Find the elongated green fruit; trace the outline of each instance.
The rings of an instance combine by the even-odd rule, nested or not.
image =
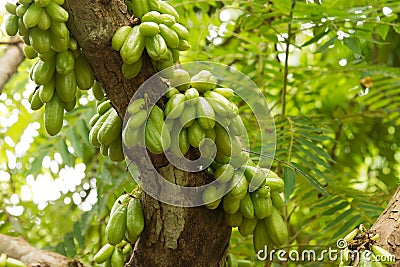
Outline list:
[[[141,20],[143,22],[154,22],[158,24],[162,23],[161,22],[161,15],[158,11],[154,11],[154,10],[149,12],[144,15],[143,16]]]
[[[94,74],[92,68],[89,63],[85,56],[82,53],[76,60],[75,66],[75,70],[77,85],[81,90],[87,90],[91,88],[93,86],[94,82]]]
[[[145,108],[145,100],[142,98],[141,98],[134,100],[128,107],[128,109],[127,109],[130,114],[133,115],[140,111],[140,110]]]
[[[283,179],[282,179],[278,177],[267,177],[265,181],[266,181],[266,185],[267,185],[274,191],[278,191],[279,193],[283,192],[284,187],[284,183]]]
[[[94,96],[96,99],[97,100],[102,100],[104,97],[104,92],[102,86],[96,81],[95,81],[93,86],[92,87],[92,92]]]
[[[254,217],[254,208],[253,203],[251,199],[251,197],[249,193],[248,192],[242,200],[241,198],[240,205],[240,211],[244,217],[250,219]]]
[[[115,32],[112,38],[112,46],[114,50],[119,51],[122,47],[124,43],[132,29],[130,26],[122,26]]]
[[[5,8],[8,13],[12,15],[17,15],[16,12],[16,5],[14,3],[8,2],[5,4]]]
[[[109,258],[110,259],[114,251],[115,247],[113,245],[106,243],[108,244],[103,245],[101,249],[96,253],[94,257],[94,261],[99,264],[102,263],[106,262]]]
[[[221,183],[225,183],[229,181],[233,177],[234,173],[234,168],[232,165],[228,164],[223,164],[225,165],[222,165],[215,170],[214,177],[217,180]]]
[[[42,11],[38,22],[37,25],[40,29],[45,30],[49,29],[51,26],[52,22],[50,17],[47,13],[45,9],[42,9]]]
[[[49,51],[50,51],[51,45],[51,40],[50,31],[46,30],[45,32],[37,27],[34,27],[30,30],[29,35],[29,39],[30,45],[34,48],[36,52],[43,54]]]
[[[254,212],[256,217],[261,220],[271,215],[272,213],[272,201],[270,197],[267,197],[267,198],[259,196],[257,193],[252,193],[251,196],[254,208]]]
[[[46,61],[38,60],[37,64],[35,64],[32,70],[32,78],[35,83],[40,85],[47,84],[53,77],[55,70],[56,62],[55,58],[52,58]]]
[[[7,258],[6,263],[6,267],[26,267],[26,266],[23,262],[13,258]]]
[[[125,262],[125,258],[123,254],[122,249],[116,247],[111,257],[111,266],[114,267],[124,266]]]
[[[52,98],[55,91],[55,81],[56,80],[52,79],[48,83],[39,87],[39,97],[42,102],[45,103],[49,102]]]
[[[232,254],[228,254],[227,261],[227,267],[238,267],[237,261],[236,257]]]
[[[268,251],[271,247],[271,243],[269,239],[267,228],[264,222],[264,220],[258,222],[254,230],[253,237],[253,244],[254,250],[257,254],[260,250],[264,250],[266,245],[268,247]]]
[[[258,218],[254,217],[250,219],[248,219],[245,217],[243,217],[242,221],[239,227],[238,228],[239,231],[242,236],[247,236],[253,233],[255,229],[258,222]]]
[[[32,97],[30,102],[31,106],[31,109],[34,110],[38,110],[42,107],[44,103],[41,100],[39,96],[39,90],[36,90],[32,93]]]
[[[121,131],[122,123],[122,121],[117,112],[114,108],[112,108],[110,113],[104,123],[99,130],[97,138],[101,144],[108,146],[117,138],[118,138]]]
[[[160,33],[160,28],[158,24],[154,22],[142,22],[139,26],[139,30],[142,35],[147,37],[148,36],[153,36],[159,33]]]
[[[194,105],[187,105],[185,104],[184,110],[179,118],[181,125],[186,128],[191,126],[197,116],[197,114],[196,109]]]
[[[139,60],[131,64],[128,64],[124,62],[122,66],[122,73],[126,79],[132,79],[134,78],[140,73],[142,66],[142,58],[139,59]]]
[[[110,211],[110,215],[112,215],[116,210],[119,206],[123,205],[127,206],[130,200],[130,198],[129,194],[122,194],[116,199]]]
[[[193,147],[198,148],[203,139],[207,138],[206,137],[206,133],[204,129],[200,127],[200,126],[197,120],[195,120],[192,125],[188,128],[188,134],[189,142]]]
[[[118,137],[110,144],[108,153],[111,160],[115,162],[120,162],[124,160],[124,154],[122,144],[122,138],[120,137]]]
[[[202,128],[206,130],[214,128],[215,124],[215,113],[212,107],[207,100],[203,97],[199,97],[197,102],[196,104],[196,108],[198,119],[199,124]]]
[[[134,130],[131,129],[127,127],[123,130],[122,134],[123,144],[128,148],[132,148],[139,144],[142,138],[143,130],[142,128],[138,128]]]
[[[120,54],[124,62],[128,64],[132,64],[140,59],[142,55],[142,53],[145,47],[145,37],[140,33],[139,28],[138,26],[135,26],[131,31],[125,41],[120,51]]]
[[[285,205],[283,200],[279,193],[277,191],[273,191],[270,193],[271,195],[272,202],[275,208],[280,211],[284,208],[284,204]]]
[[[61,100],[67,103],[73,100],[76,95],[76,89],[77,83],[76,79],[75,72],[72,71],[66,75],[62,75],[57,73],[56,76],[55,80],[56,91]]]
[[[46,10],[52,20],[59,22],[66,22],[68,19],[68,12],[62,7],[55,2],[50,2],[48,6],[46,6]]]
[[[23,22],[26,28],[30,28],[36,26],[39,21],[40,17],[41,17],[42,9],[38,4],[34,3],[32,3],[28,8],[24,15],[23,16]]]
[[[119,205],[116,209],[110,216],[110,218],[106,226],[105,232],[106,238],[108,243],[112,245],[116,245],[122,241],[124,237],[126,229],[127,209],[128,208],[124,205]]]
[[[388,264],[393,264],[395,261],[395,256],[383,248],[377,245],[373,245],[372,248],[372,250],[376,256],[379,256],[381,263]]]
[[[169,48],[178,48],[179,44],[179,37],[177,33],[172,29],[166,25],[164,24],[160,24],[159,27],[159,31],[161,35],[164,39],[166,43]]]
[[[360,229],[356,228],[348,234],[343,238],[346,242],[349,242],[353,240],[357,235],[359,231],[359,230]]]
[[[6,263],[7,255],[4,253],[3,252],[0,256],[0,267],[6,267]]]
[[[127,126],[128,127],[133,130],[138,128],[142,126],[146,120],[147,118],[147,112],[144,110],[140,110],[139,112],[133,115],[128,119]]]
[[[239,213],[241,214],[239,210],[240,208],[240,200],[228,196],[224,196],[222,202],[223,200],[223,207],[224,211],[228,214],[234,214]]]
[[[100,129],[108,117],[108,116],[111,112],[112,109],[109,109],[107,112],[100,116],[100,117],[97,121],[92,128],[89,133],[89,141],[93,147],[100,147],[100,143],[97,137]]]
[[[167,59],[168,53],[168,48],[166,43],[163,37],[159,34],[155,34],[154,36],[149,36],[145,38],[145,44],[148,55],[154,60],[158,61],[162,61],[166,59]]]
[[[221,201],[220,197],[218,200],[218,191],[216,187],[211,185],[209,185],[203,192],[202,199],[208,209],[216,209]]]
[[[287,227],[281,216],[276,208],[273,207],[271,216],[265,218],[264,220],[268,233],[268,234],[272,241],[274,245],[278,247],[284,244],[288,238],[288,234]]]
[[[61,129],[62,128],[64,112],[64,104],[61,100],[57,95],[58,94],[54,94],[52,99],[45,105],[45,110],[44,119],[46,131],[52,136],[56,135]]]
[[[232,189],[228,194],[230,196],[236,199],[237,199],[241,200],[242,199],[246,196],[248,187],[248,183],[245,177],[241,171],[235,171],[233,176],[231,182],[234,187]]]
[[[75,64],[75,59],[73,55],[72,51],[67,51],[65,52],[57,53],[56,58],[56,71],[61,74],[63,75],[67,75],[69,73],[74,70]]]
[[[145,224],[141,200],[136,198],[132,198],[134,199],[131,199],[128,205],[127,216],[127,236],[128,240],[132,243],[135,243],[142,232],[144,228]]]
[[[229,226],[233,227],[237,227],[241,224],[243,217],[241,213],[239,212],[237,212],[233,214],[225,213],[225,221]],[[225,197],[224,198],[225,200]]]
[[[185,105],[185,95],[181,94],[176,94],[171,97],[167,103],[164,110],[166,117],[168,117],[170,119],[174,119],[180,117],[184,109]]]
[[[192,104],[192,105],[196,104],[199,98],[199,93],[197,89],[195,88],[190,88],[186,90],[185,95],[187,101],[185,102],[188,104]]]

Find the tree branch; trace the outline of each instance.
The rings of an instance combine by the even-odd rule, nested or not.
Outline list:
[[[391,266],[396,267],[400,267],[400,204],[400,186],[395,193],[384,211],[377,220],[372,227],[371,230],[375,230],[379,235],[378,244],[379,245],[387,250],[391,253],[396,256],[396,262]]]
[[[0,73],[0,94],[1,94],[4,87],[9,80],[17,70],[19,65],[20,65],[25,58],[25,56],[23,52],[23,45],[20,41],[16,45],[12,45],[7,48],[4,55],[0,59],[0,66],[2,66],[2,70]]]
[[[34,248],[23,239],[0,234],[0,253],[6,253],[8,257],[11,257],[19,260],[25,263],[27,266],[36,267],[40,266],[41,267],[83,267],[82,263],[75,260],[70,260],[66,257],[57,253],[38,249]]]

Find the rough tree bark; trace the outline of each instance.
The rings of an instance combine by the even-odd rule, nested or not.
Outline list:
[[[23,52],[23,44],[22,42],[18,42],[9,46],[5,51],[4,55],[0,58],[0,66],[2,66],[2,70],[0,73],[0,95],[5,85],[12,76],[17,70],[18,67],[25,58],[25,56]]]
[[[10,257],[18,259],[25,263],[27,266],[34,267],[79,267],[83,266],[80,262],[73,260],[69,260],[68,258],[57,253],[37,249],[28,244],[24,239],[12,237],[0,234],[0,253],[6,253],[8,257]]]
[[[380,239],[379,237],[378,244],[387,250],[391,253],[396,256],[396,261],[393,265],[393,267],[400,267],[400,186],[396,192],[393,196],[386,208],[371,228],[373,230],[379,233]]]
[[[134,252],[127,266],[208,266],[219,266],[223,260],[229,244],[231,229],[225,223],[222,209],[211,211],[204,207],[194,208],[184,208],[167,205],[154,199],[146,194],[143,194],[143,203],[146,220],[146,227],[135,247]],[[141,84],[156,72],[150,63],[149,58],[145,55],[142,71],[137,78],[128,80],[123,77],[120,70],[122,62],[118,53],[112,50],[111,43],[112,34],[122,25],[128,25],[135,21],[130,18],[122,1],[118,0],[107,1],[103,0],[67,0],[64,5],[72,17],[68,23],[69,28],[83,50],[94,70],[96,78],[101,82],[109,98],[122,119],[131,98]],[[153,155],[151,157],[155,167],[163,176],[178,184],[187,186],[205,184],[209,178],[205,173],[183,173],[169,164],[163,156]],[[141,173],[142,177],[146,178],[147,173]]]

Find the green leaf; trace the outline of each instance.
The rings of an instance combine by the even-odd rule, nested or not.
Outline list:
[[[68,139],[71,143],[71,145],[74,149],[75,153],[78,158],[83,158],[84,156],[83,147],[84,149],[84,147],[81,141],[78,136],[77,132],[73,128],[69,128],[66,132],[66,135]]]
[[[76,240],[77,240],[80,247],[84,247],[84,236],[82,234],[80,226],[80,222],[78,221],[79,222],[75,222],[73,226],[73,234]]]
[[[312,186],[324,195],[329,195],[328,193],[319,182],[316,178],[313,177],[306,173],[308,172],[304,170],[304,169],[297,164],[293,162],[291,164],[297,168],[299,170],[298,173],[307,179]]]
[[[64,164],[69,166],[73,166],[73,161],[72,156],[68,150],[67,144],[66,143],[64,139],[63,139],[58,142],[57,141],[56,148],[58,152],[59,152],[62,158]]]
[[[347,207],[350,204],[346,201],[342,201],[344,202],[341,202],[334,206],[329,209],[322,212],[322,215],[331,215]]]
[[[390,28],[389,25],[381,24],[380,24],[376,26],[376,30],[380,37],[384,40],[386,39],[388,33]]]
[[[323,31],[319,33],[303,44],[301,47],[304,47],[312,44],[315,43],[330,32],[330,30],[326,31]]]
[[[327,224],[325,229],[328,229],[332,227],[337,225],[350,216],[354,211],[355,210],[351,209],[352,208],[348,209],[342,213],[328,224]]]
[[[344,45],[346,46],[356,54],[360,54],[359,55],[362,53],[358,41],[354,38],[348,37],[350,38],[344,38],[343,41]]]
[[[258,17],[251,15],[249,15],[244,18],[242,23],[241,26],[241,30],[243,31],[247,31],[252,30],[259,27],[264,22],[259,18]]]
[[[334,37],[333,37],[328,41],[324,44],[319,47],[315,52],[316,53],[321,53],[328,49],[329,47],[330,46],[334,44],[338,38],[336,34]]]
[[[76,249],[74,239],[74,234],[71,232],[69,232],[65,234],[64,239],[64,243],[66,254],[67,257],[72,258],[76,255]]]
[[[333,234],[332,239],[335,240],[336,240],[343,237],[348,233],[354,229],[360,222],[361,224],[361,216],[359,215],[355,215],[340,227],[338,231]]]
[[[283,175],[283,179],[285,182],[284,187],[284,191],[285,203],[288,204],[289,202],[290,196],[293,192],[295,187],[296,181],[296,175],[295,171],[292,168],[286,167],[284,169]]]
[[[313,208],[320,208],[328,206],[332,204],[341,200],[342,198],[338,196],[332,197],[334,196],[330,196],[322,199],[320,199],[319,203],[313,206]]]
[[[54,251],[62,255],[67,256],[66,250],[63,242],[59,243],[58,243],[55,248],[54,250],[56,250]]]

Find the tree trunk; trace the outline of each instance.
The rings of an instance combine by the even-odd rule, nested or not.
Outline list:
[[[25,58],[25,56],[23,52],[23,42],[19,42],[9,46],[5,51],[4,55],[0,58],[0,66],[2,66],[2,70],[0,73],[0,95],[5,85],[12,76],[17,71],[18,67]]]
[[[192,208],[186,208],[171,206],[156,200],[143,192],[142,198],[146,222],[145,229],[135,247],[134,252],[127,266],[220,266],[225,256],[230,241],[231,228],[227,226],[221,209],[210,211],[204,207]],[[79,43],[92,66],[97,79],[102,85],[121,118],[123,118],[127,107],[131,98],[140,85],[156,72],[147,55],[144,54],[142,72],[134,79],[125,79],[120,71],[122,62],[118,53],[111,48],[111,39],[114,32],[120,27],[135,21],[130,18],[123,1],[117,0],[108,1],[76,0],[66,0],[64,6],[70,14],[68,25],[70,30]],[[210,179],[204,172],[198,173],[185,173],[171,166],[162,155],[150,155],[155,167],[162,176],[179,185],[199,185],[207,183]],[[146,180],[146,175],[153,174],[141,172],[141,177]],[[162,85],[161,78],[157,82]]]
[[[20,260],[28,266],[33,267],[79,267],[83,266],[81,263],[75,260],[69,260],[68,258],[57,253],[37,249],[28,244],[24,239],[12,237],[5,235],[0,234],[0,253],[6,253],[8,257],[14,258]]]
[[[371,229],[375,231],[379,234],[378,245],[379,245],[387,250],[391,253],[396,256],[396,261],[393,265],[393,267],[400,267],[400,187],[399,187],[387,206],[384,212],[380,216],[374,224]]]

